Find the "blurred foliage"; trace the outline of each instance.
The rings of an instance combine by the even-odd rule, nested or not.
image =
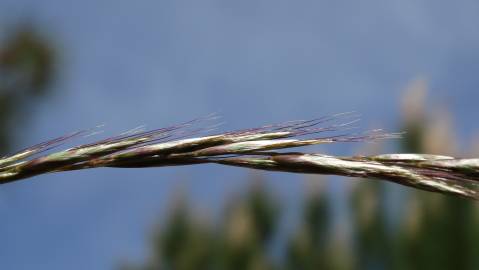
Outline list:
[[[267,252],[276,230],[278,213],[278,203],[260,186],[254,186],[244,199],[229,202],[218,226],[209,226],[199,218],[194,216],[185,201],[180,199],[175,205],[166,225],[154,235],[154,250],[148,262],[142,267],[124,266],[123,269],[180,269],[184,270],[195,269],[274,269]]]
[[[328,247],[329,236],[328,232],[330,224],[330,219],[331,215],[327,197],[323,194],[313,192],[308,194],[303,204],[303,209],[299,227],[288,241],[286,249],[285,268],[288,269],[330,269],[334,264],[334,257],[325,255],[328,253]],[[322,257],[316,256],[316,254],[325,254]]]
[[[414,190],[379,181],[359,179],[354,185],[349,197],[350,235],[340,246],[336,242],[331,201],[324,191],[313,192],[306,196],[302,205],[300,219],[295,230],[290,233],[291,237],[280,235],[281,241],[272,242],[280,220],[281,208],[264,187],[257,185],[238,200],[231,200],[223,218],[214,226],[194,218],[188,205],[183,203],[174,210],[165,226],[156,231],[150,260],[139,266],[125,265],[124,269],[302,269],[448,269],[479,269],[479,209],[476,202],[444,195]],[[399,152],[415,152],[456,154],[451,139],[454,134],[444,134],[452,130],[443,113],[428,114],[425,109],[426,92],[427,84],[418,80],[406,92],[403,108],[404,113],[402,130],[408,131],[401,143]],[[281,256],[272,256],[272,249],[282,249]],[[390,198],[399,195],[399,199],[395,202]]]
[[[51,44],[40,32],[31,26],[24,26],[13,29],[5,39],[0,41],[0,154],[8,151],[7,146],[11,143],[12,130],[12,126],[14,122],[24,118],[21,114],[30,111],[32,101],[36,101],[38,97],[44,96],[50,89],[49,87],[53,80],[54,66],[56,59],[55,51]]]

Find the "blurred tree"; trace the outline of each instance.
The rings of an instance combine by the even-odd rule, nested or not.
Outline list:
[[[156,258],[151,266],[146,269],[207,269],[208,265],[213,254],[213,248],[215,244],[212,240],[210,228],[194,219],[188,209],[186,203],[182,202],[177,207],[168,223],[163,231],[157,234],[155,243],[156,249],[160,251],[152,258]]]
[[[392,265],[393,247],[390,234],[387,229],[387,222],[385,205],[387,205],[385,199],[386,195],[385,186],[387,185],[379,181],[367,179],[359,179],[356,188],[351,196],[351,203],[353,222],[353,234],[355,246],[355,256],[354,260],[356,269],[391,269]]]
[[[149,261],[140,266],[126,265],[122,266],[123,269],[177,269],[181,270],[202,269],[274,269],[267,253],[268,246],[274,233],[277,222],[278,206],[274,199],[259,185],[255,185],[241,200],[231,201],[224,214],[223,218],[218,227],[208,226],[193,216],[184,200],[177,204],[163,229],[155,233],[152,256]]]
[[[0,153],[8,150],[8,146],[11,140],[12,132],[12,122],[22,113],[28,111],[31,106],[31,101],[38,97],[45,95],[48,91],[54,76],[54,64],[56,61],[55,51],[52,46],[50,41],[46,39],[34,28],[30,26],[22,26],[12,30],[5,40],[2,41],[0,47]]]
[[[325,193],[321,194],[318,192],[311,192],[306,197],[303,207],[303,211],[300,225],[294,235],[287,244],[286,265],[287,269],[309,270],[318,269],[332,269],[334,262],[334,256],[327,256],[330,238],[330,218],[331,214],[328,199]]]
[[[272,269],[272,264],[268,259],[267,249],[276,229],[277,222],[278,208],[277,204],[271,196],[265,190],[262,185],[257,182],[242,200],[233,201],[227,209],[223,224],[220,225],[222,234],[217,236],[220,240],[219,253],[219,269]]]

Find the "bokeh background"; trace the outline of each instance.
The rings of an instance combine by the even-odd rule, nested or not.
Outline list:
[[[424,152],[478,157],[479,153],[479,127],[477,123],[479,90],[479,31],[479,3],[475,1],[379,1],[291,1],[275,0],[253,1],[122,1],[0,0],[0,154],[5,154],[32,144],[73,131],[105,123],[103,138],[141,125],[156,128],[216,112],[223,116],[221,130],[237,129],[296,119],[305,119],[349,111],[362,113],[362,129],[383,128],[392,131],[408,131],[402,140],[370,144],[352,144],[317,147],[312,150],[341,155],[397,152]],[[368,180],[270,173],[209,165],[154,169],[103,169],[46,175],[0,187],[0,269],[479,269],[479,205],[473,202]]]

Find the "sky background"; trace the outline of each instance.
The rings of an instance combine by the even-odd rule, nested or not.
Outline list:
[[[380,127],[394,131],[399,130],[400,104],[405,88],[414,80],[423,79],[429,84],[429,103],[447,107],[452,112],[459,138],[467,143],[476,135],[477,101],[479,97],[479,30],[479,1],[372,1],[251,1],[121,1],[0,0],[0,43],[9,27],[25,21],[31,22],[55,42],[60,52],[59,74],[52,93],[44,102],[33,105],[27,126],[19,122],[16,149],[79,129],[105,124],[105,133],[110,135],[145,124],[151,128],[166,126],[215,112],[222,116],[222,130],[237,129],[296,119],[305,119],[347,111],[356,111],[362,115],[361,127],[365,129]],[[138,260],[144,257],[152,227],[168,208],[169,203],[181,190],[188,193],[198,209],[208,215],[215,215],[222,201],[249,185],[245,179],[253,173],[247,170],[206,165],[190,167],[134,170],[103,169],[41,176],[0,187],[0,268],[5,269],[110,269],[125,259]],[[264,172],[269,186],[293,215],[307,184],[304,176]],[[317,148],[335,154],[351,153],[360,147],[347,146]],[[331,188],[340,195],[344,179],[336,178]]]

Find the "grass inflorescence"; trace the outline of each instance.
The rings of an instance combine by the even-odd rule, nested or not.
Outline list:
[[[479,200],[477,184],[479,180],[479,159],[458,159],[453,157],[421,154],[393,154],[374,156],[337,157],[316,153],[292,152],[282,152],[278,150],[328,143],[371,141],[401,137],[399,133],[387,133],[377,130],[359,134],[352,134],[348,131],[357,120],[346,121],[353,115],[348,113],[308,120],[300,120],[254,128],[222,133],[211,133],[210,128],[200,128],[196,127],[206,119],[197,119],[174,126],[143,132],[136,130],[92,143],[50,153],[48,151],[75,137],[82,136],[91,132],[82,131],[41,143],[0,159],[0,185],[42,174],[65,171],[103,167],[126,168],[154,167],[211,163],[265,170],[300,173],[325,174],[386,180],[415,188]],[[205,133],[209,135],[198,136]]]

